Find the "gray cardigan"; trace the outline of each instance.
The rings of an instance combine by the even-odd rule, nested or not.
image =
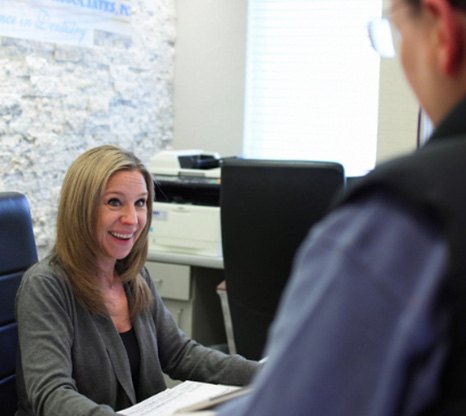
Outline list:
[[[120,410],[136,403],[136,396],[132,382],[129,362],[124,345],[110,318],[93,315],[76,300],[69,283],[62,270],[52,267],[46,259],[35,265],[25,274],[17,295],[17,316],[19,331],[20,356],[17,368],[19,404],[16,416],[63,416],[90,415],[94,416],[115,415],[115,411]],[[242,385],[249,383],[258,367],[257,363],[238,356],[228,356],[200,345],[186,336],[177,326],[156,290],[147,270],[143,269],[142,274],[149,286],[154,297],[154,304],[150,313],[137,316],[133,323],[139,345],[141,362],[139,384],[141,399],[166,389],[163,372],[175,379],[227,384]]]

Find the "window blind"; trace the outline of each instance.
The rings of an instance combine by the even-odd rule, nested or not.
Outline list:
[[[248,0],[248,22],[244,136],[243,148],[245,157],[280,159],[299,159],[337,161],[344,164],[347,176],[362,175],[374,167],[376,155],[380,57],[371,48],[367,32],[367,22],[382,14],[382,0]]]

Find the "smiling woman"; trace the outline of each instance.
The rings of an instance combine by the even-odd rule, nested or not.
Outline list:
[[[131,330],[131,324],[127,299],[123,287],[123,283],[115,269],[116,262],[128,256],[143,230],[148,220],[147,200],[148,192],[144,177],[139,170],[122,170],[115,173],[111,176],[106,186],[105,191],[98,203],[97,215],[96,239],[100,250],[96,254],[98,269],[97,273],[105,305],[117,330],[121,333]]]
[[[152,177],[138,158],[131,153],[112,146],[102,146],[90,150],[81,155],[70,167],[64,179],[57,219],[57,231],[54,261],[61,265],[69,274],[71,283],[78,299],[95,313],[106,314],[106,309],[102,302],[101,293],[95,290],[95,279],[96,271],[100,271],[99,275],[108,279],[110,263],[102,264],[107,256],[100,231],[103,213],[101,206],[108,207],[110,212],[116,212],[117,201],[115,191],[119,192],[119,199],[127,205],[126,199],[135,197],[131,191],[129,195],[125,194],[133,184],[132,180],[136,180],[140,185],[140,194],[136,195],[138,203],[142,196],[144,197],[144,214],[137,217],[144,223],[138,231],[139,239],[135,238],[131,248],[125,256],[114,258],[110,277],[113,277],[113,267],[117,270],[120,282],[129,282],[135,294],[134,304],[129,308],[132,316],[147,308],[150,299],[144,285],[140,285],[140,278],[136,272],[143,267],[147,251],[147,234],[150,226],[151,216],[146,212],[152,212],[153,190]],[[126,182],[120,183],[119,178],[124,178]],[[128,209],[124,205],[123,212]]]
[[[58,211],[56,244],[51,254],[26,272],[18,292],[17,311],[21,357],[17,371],[20,406],[17,416],[67,415],[111,415],[165,389],[164,373],[175,379],[237,385],[248,384],[259,365],[238,356],[230,356],[207,348],[190,339],[179,329],[160,297],[145,265],[154,192],[152,176],[134,154],[113,146],[101,146],[87,151],[72,163],[63,183]]]
[[[147,201],[148,191],[143,175],[137,170],[115,172],[109,180],[104,193],[98,204],[97,215],[97,240],[101,249],[98,259],[100,271],[113,277],[113,271],[115,262],[126,257],[141,234],[148,220]],[[112,273],[107,273],[109,268]]]

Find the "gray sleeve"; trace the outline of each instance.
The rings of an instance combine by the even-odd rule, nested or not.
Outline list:
[[[213,383],[235,385],[245,385],[250,382],[260,366],[257,362],[246,359],[238,355],[228,355],[204,346],[191,339],[182,331],[178,327],[156,290],[147,270],[145,270],[144,274],[154,296],[153,317],[157,331],[157,338],[160,361],[164,371],[174,379],[199,381]]]
[[[62,280],[48,272],[44,272],[40,264],[30,269],[24,277],[17,295],[16,313],[18,322],[20,359],[18,365],[18,388],[20,399],[20,411],[31,407],[35,416],[71,416],[77,415],[112,416],[116,413],[108,406],[96,404],[78,392],[73,378],[73,366],[71,356],[73,333],[73,302],[70,288]]]

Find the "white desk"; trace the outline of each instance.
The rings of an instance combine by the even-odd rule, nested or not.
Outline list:
[[[182,265],[195,266],[218,269],[223,269],[223,257],[215,257],[201,256],[192,254],[178,253],[159,251],[149,250],[148,255],[148,260],[156,262],[174,264]]]

